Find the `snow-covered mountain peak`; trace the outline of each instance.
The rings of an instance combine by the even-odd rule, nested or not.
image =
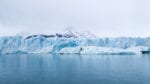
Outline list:
[[[74,36],[80,38],[97,38],[97,36],[89,31],[85,30],[87,31],[78,31],[76,30],[71,26],[65,29],[64,30],[64,35],[69,35]]]
[[[65,28],[63,33],[68,34],[75,34],[73,33],[77,30],[74,30],[72,26],[68,26],[70,27]]]

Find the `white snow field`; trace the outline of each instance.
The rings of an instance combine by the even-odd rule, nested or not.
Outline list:
[[[70,32],[65,33],[61,34],[47,35],[38,34],[40,35],[22,35],[10,36],[6,36],[0,37],[0,54],[19,53],[51,53],[70,54],[138,54],[142,52],[140,51],[148,51],[150,47],[150,37],[146,38],[134,38],[128,37],[110,38],[100,38],[95,36],[95,35],[88,33],[90,32],[82,33],[74,32],[76,33]]]

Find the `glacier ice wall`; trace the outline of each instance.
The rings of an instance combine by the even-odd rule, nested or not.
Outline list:
[[[60,51],[61,49],[71,47],[71,48],[81,46],[88,46],[103,47],[112,48],[123,49],[127,49],[132,47],[141,46],[150,47],[150,38],[130,38],[125,37],[115,38],[80,38],[73,36],[69,35],[71,36],[65,35],[67,36],[57,35],[57,37],[53,35],[46,36],[42,35],[37,35],[35,36],[30,36],[26,37],[20,36],[10,36],[0,37],[0,52],[1,54],[12,53],[56,53]]]

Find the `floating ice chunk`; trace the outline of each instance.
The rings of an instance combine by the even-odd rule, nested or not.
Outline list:
[[[136,54],[136,52],[125,49],[110,48],[106,47],[101,47],[89,46],[86,46],[82,47],[69,47],[61,49],[58,53],[65,54],[97,54],[112,55],[124,55],[128,54],[133,55],[131,54]]]
[[[136,54],[133,52],[131,52],[124,49],[111,48],[105,47],[100,47],[90,46],[86,46],[88,47],[83,47],[83,51],[82,49],[81,54],[102,54],[111,55],[124,54]]]
[[[150,51],[149,47],[141,46],[137,46],[129,48],[126,50],[130,51],[140,54],[142,54],[142,51]]]
[[[150,49],[148,47],[142,46],[137,46],[133,47],[127,49],[129,50],[140,51],[148,51]]]

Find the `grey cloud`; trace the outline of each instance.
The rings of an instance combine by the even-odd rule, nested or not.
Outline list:
[[[69,25],[71,25],[77,29],[78,30],[88,30],[100,36],[139,36],[141,37],[150,36],[148,32],[149,30],[150,32],[150,4],[149,6],[150,2],[149,0],[0,0],[0,33],[8,35],[6,34],[18,33],[23,31],[28,32],[33,32],[49,33],[56,32],[62,30]]]

